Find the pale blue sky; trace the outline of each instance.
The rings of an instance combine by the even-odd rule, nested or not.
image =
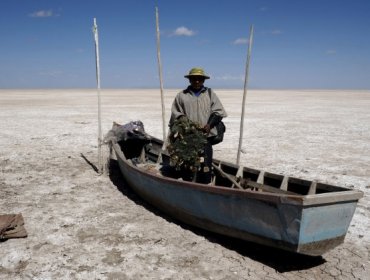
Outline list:
[[[159,88],[156,51],[155,6],[159,8],[161,36],[161,52],[165,88],[183,88],[188,83],[183,77],[192,66],[202,66],[212,77],[206,84],[215,88],[242,88],[250,25],[254,25],[254,34],[249,83],[250,88],[370,89],[370,0],[231,0],[227,1],[123,0],[86,1],[70,0],[0,0],[0,88],[96,88],[94,45],[92,30],[93,18],[97,18],[100,39],[101,81],[102,88]]]

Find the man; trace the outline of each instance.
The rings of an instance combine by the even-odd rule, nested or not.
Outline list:
[[[205,147],[205,157],[206,155],[204,166],[198,176],[197,182],[209,184],[211,181],[212,157],[213,157],[212,140],[217,134],[216,125],[227,115],[219,99],[214,91],[204,86],[205,80],[210,78],[204,71],[202,68],[193,68],[184,77],[189,79],[190,85],[184,90],[178,93],[175,98],[172,105],[171,112],[170,127],[175,120],[184,117],[200,125],[207,134],[207,143]]]

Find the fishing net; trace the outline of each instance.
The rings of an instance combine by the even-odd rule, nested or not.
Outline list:
[[[105,173],[109,173],[110,167],[111,159],[115,157],[113,153],[112,146],[111,148],[112,143],[116,143],[120,144],[121,141],[126,141],[124,146],[120,146],[126,157],[131,158],[142,150],[137,145],[131,145],[136,142],[140,142],[144,143],[150,140],[152,138],[145,132],[143,123],[139,120],[137,121],[132,121],[123,125],[114,122],[112,128],[105,136],[103,142],[104,143],[103,148],[104,146],[103,152],[105,160],[105,165],[104,167]]]
[[[128,139],[149,139],[150,137],[145,131],[143,123],[139,120],[137,121],[132,121],[126,124],[122,125],[118,124],[119,123],[114,122],[112,128],[107,134],[104,138],[104,143],[108,143],[112,141],[116,141],[117,142],[121,141],[125,141]]]

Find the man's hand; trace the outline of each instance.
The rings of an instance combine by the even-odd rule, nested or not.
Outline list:
[[[209,134],[211,129],[211,128],[209,124],[206,124],[203,128],[206,133]]]

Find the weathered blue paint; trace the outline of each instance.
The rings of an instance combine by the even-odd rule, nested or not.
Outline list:
[[[347,231],[356,208],[356,202],[346,202],[348,203],[343,203],[327,205],[322,205],[319,207],[312,207],[304,209],[302,216],[300,237],[299,238],[301,243],[309,243],[345,235]]]
[[[335,201],[327,195],[307,196],[300,195],[292,196],[281,194],[264,193],[220,187],[215,187],[163,177],[149,173],[130,164],[124,157],[118,145],[114,145],[120,167],[124,177],[133,189],[145,200],[174,217],[184,222],[215,232],[255,242],[309,255],[320,255],[340,244],[343,240],[355,210],[357,200],[362,196],[354,191],[353,196],[342,193],[342,201]]]

